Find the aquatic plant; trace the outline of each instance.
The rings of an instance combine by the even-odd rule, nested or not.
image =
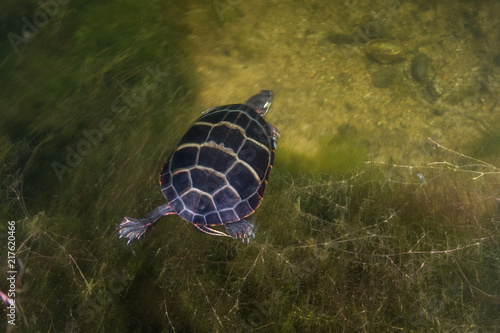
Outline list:
[[[27,216],[18,222],[21,242],[16,252],[27,268],[19,295],[27,320],[27,327],[58,331],[73,331],[97,329],[108,331],[201,331],[205,329],[231,331],[354,331],[491,330],[499,323],[494,308],[498,300],[499,244],[498,192],[499,170],[493,165],[453,151],[433,141],[429,141],[434,150],[430,161],[416,166],[369,161],[350,176],[324,178],[293,177],[277,172],[260,211],[256,213],[256,239],[248,245],[202,235],[177,219],[166,219],[156,226],[159,230],[129,248],[115,236],[118,210],[105,208],[106,199],[100,198],[90,205],[92,213],[69,214],[73,211],[59,208]],[[110,181],[100,192],[114,191],[117,198],[127,195]],[[16,204],[25,205],[19,197]]]

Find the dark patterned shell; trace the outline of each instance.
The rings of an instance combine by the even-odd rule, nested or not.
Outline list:
[[[215,225],[238,221],[252,213],[261,203],[274,158],[274,149],[271,128],[260,115],[251,107],[243,104],[234,104],[215,108],[198,119],[189,129],[182,138],[163,167],[160,178],[162,192],[172,207],[181,217],[189,222],[202,225]]]

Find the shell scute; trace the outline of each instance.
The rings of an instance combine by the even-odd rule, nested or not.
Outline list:
[[[239,221],[252,213],[260,205],[274,157],[274,148],[268,125],[251,106],[240,104],[234,104],[214,108],[200,117],[187,131],[163,168],[160,178],[162,191],[174,210],[184,219],[195,224],[214,225]]]

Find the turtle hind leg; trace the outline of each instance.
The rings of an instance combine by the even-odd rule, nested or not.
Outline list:
[[[255,235],[253,231],[254,227],[254,225],[243,218],[242,220],[235,222],[229,223],[225,223],[224,225],[228,234],[233,238],[236,239],[241,238],[243,243],[246,240],[248,244],[251,237],[255,238]]]
[[[128,240],[127,245],[133,239],[139,239],[146,232],[148,228],[156,222],[160,217],[176,213],[168,203],[164,205],[160,206],[155,209],[145,217],[141,219],[137,219],[128,217],[125,217],[120,224],[118,228],[119,238],[127,238]]]
[[[127,238],[128,240],[127,245],[133,239],[139,239],[146,231],[152,224],[144,219],[138,219],[127,217],[125,217],[119,226],[119,238]]]

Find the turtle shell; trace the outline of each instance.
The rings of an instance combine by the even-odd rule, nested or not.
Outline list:
[[[186,221],[201,225],[216,225],[238,221],[253,213],[260,204],[265,190],[274,159],[274,143],[272,137],[272,127],[250,106],[243,104],[233,104],[214,108],[194,122],[182,138],[163,167],[160,177],[161,190],[172,208]]]

